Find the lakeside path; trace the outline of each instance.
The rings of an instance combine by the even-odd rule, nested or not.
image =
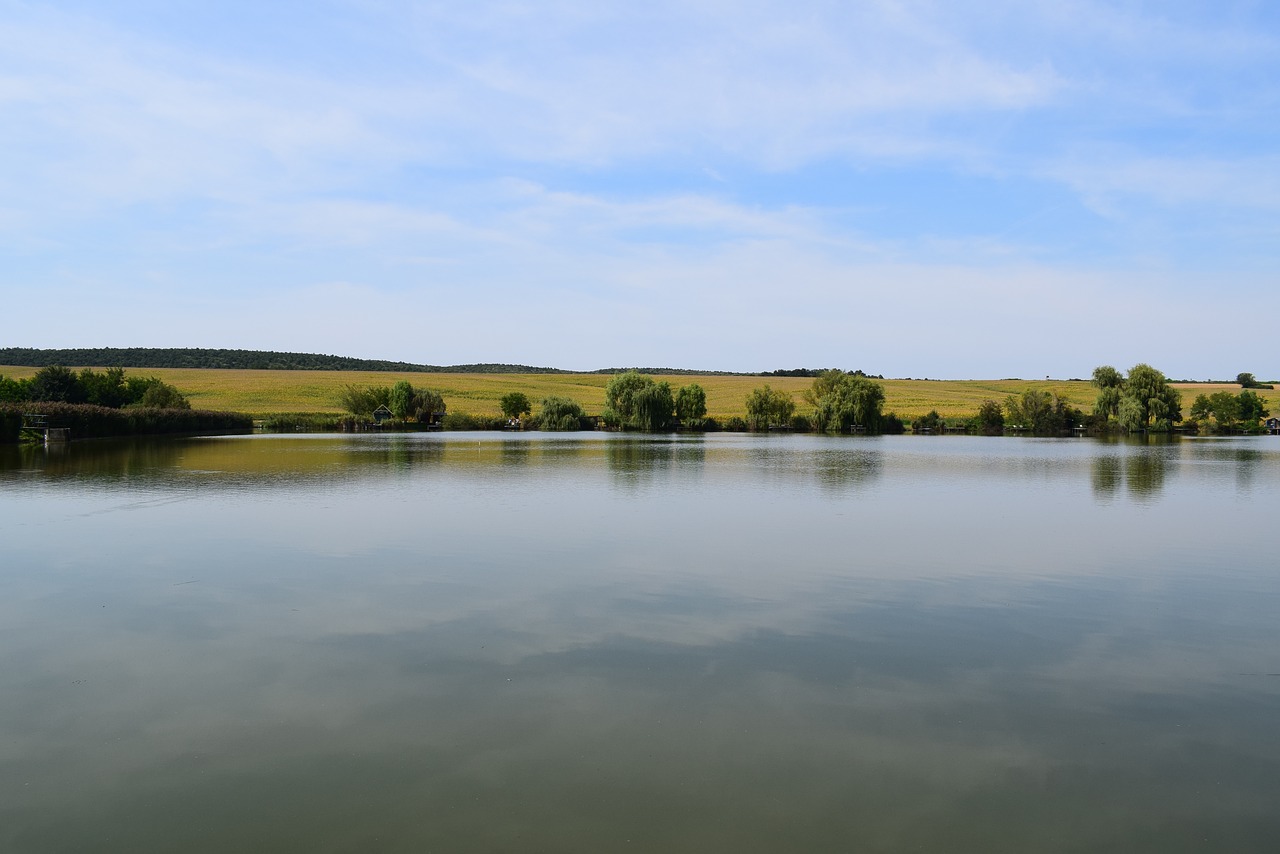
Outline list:
[[[603,407],[604,389],[611,376],[602,374],[492,374],[271,370],[125,368],[129,375],[155,376],[179,389],[196,408],[244,412],[256,417],[277,413],[341,413],[338,395],[346,384],[388,386],[401,379],[442,394],[450,411],[497,417],[500,397],[512,391],[523,391],[536,405],[550,395],[569,397],[580,403],[589,414],[598,414]],[[884,409],[908,420],[935,409],[944,417],[970,417],[987,398],[1002,402],[1008,396],[1032,388],[1051,391],[1086,412],[1091,410],[1097,392],[1086,380],[937,380],[883,379],[886,397]],[[666,375],[655,377],[675,388],[695,382],[705,388],[709,415],[720,420],[745,415],[745,400],[752,390],[765,385],[792,394],[801,413],[807,409],[801,396],[813,379],[800,377]],[[1184,414],[1197,394],[1224,390],[1238,392],[1236,384],[1178,383],[1173,385],[1182,392]],[[31,378],[38,368],[0,365],[0,374],[14,378]],[[1280,390],[1259,390],[1273,413],[1280,411]]]

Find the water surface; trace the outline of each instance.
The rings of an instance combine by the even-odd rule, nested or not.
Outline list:
[[[807,437],[440,434],[254,437],[73,444],[61,450],[0,448],[0,844],[5,851],[809,851],[1272,851],[1280,831],[1280,582],[1271,506],[1280,466],[1280,440],[1268,437],[1141,444],[967,437]]]

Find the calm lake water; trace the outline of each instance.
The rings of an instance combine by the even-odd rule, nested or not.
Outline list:
[[[780,852],[1270,852],[1280,849],[1280,549],[1274,534],[1280,447],[1277,437],[1138,443],[960,437],[811,437],[436,434],[355,436],[263,436],[71,445],[61,450],[0,448],[0,852]]]

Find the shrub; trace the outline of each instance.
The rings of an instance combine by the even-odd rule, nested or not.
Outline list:
[[[553,396],[545,398],[542,402],[538,420],[539,429],[546,431],[574,431],[583,429],[584,414],[580,405],[569,398]]]
[[[44,402],[37,407],[26,404],[0,403],[0,413],[4,413],[4,433],[0,435],[5,441],[17,441],[17,428],[8,434],[9,426],[15,416],[19,425],[23,411],[33,409],[47,416],[49,426],[70,428],[72,439],[187,433],[249,431],[253,426],[251,417],[239,413],[178,409],[141,408],[113,409],[94,405]]]
[[[450,412],[445,414],[441,420],[441,429],[448,431],[470,431],[499,430],[506,426],[506,419],[499,417],[475,415],[470,413]]]

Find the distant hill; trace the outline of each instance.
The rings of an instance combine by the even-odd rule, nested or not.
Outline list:
[[[181,348],[84,348],[68,349],[0,348],[0,365],[43,367],[51,365],[136,368],[177,368],[354,371],[443,373],[561,374],[582,373],[555,368],[499,363],[466,364],[442,366],[317,354],[248,350]],[[817,377],[824,369],[801,368],[759,372],[739,372],[660,367],[613,367],[584,372],[598,374],[617,374],[632,370],[649,375]],[[883,379],[880,375],[867,375],[859,371],[853,373]]]
[[[362,359],[329,355],[246,350],[174,348],[87,348],[65,349],[0,348],[0,364],[33,367],[44,367],[50,365],[139,368],[186,368],[412,372],[437,373],[569,373],[560,369],[507,364],[478,364],[437,366],[394,361]]]

